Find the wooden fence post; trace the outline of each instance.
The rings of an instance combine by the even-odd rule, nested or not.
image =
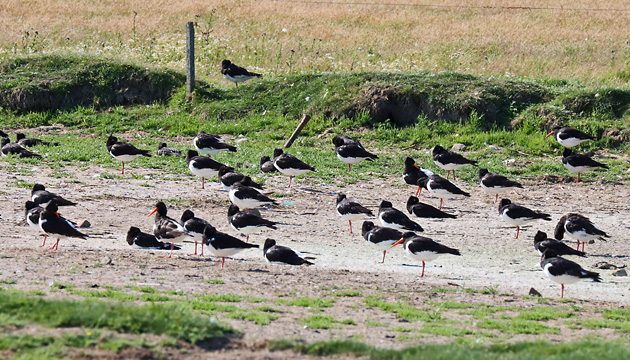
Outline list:
[[[285,149],[289,148],[299,135],[303,128],[304,128],[311,118],[311,116],[306,114],[304,114],[302,119],[298,126],[293,133],[284,146]]]
[[[194,23],[189,21],[186,25],[187,53],[186,51],[187,58],[186,61],[186,89],[188,97],[192,96],[192,92],[194,91],[195,83],[195,78],[194,55]]]

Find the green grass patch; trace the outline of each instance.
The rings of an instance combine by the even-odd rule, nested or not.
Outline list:
[[[527,320],[517,319],[501,320],[487,319],[477,322],[476,327],[484,329],[493,329],[508,334],[559,334],[560,330],[558,327],[550,326],[533,321]]]
[[[224,284],[225,282],[223,280],[219,279],[208,279],[203,281],[211,284]]]
[[[440,312],[432,309],[428,309],[418,308],[408,305],[401,304],[400,302],[394,303],[388,303],[375,296],[367,296],[364,300],[364,302],[367,306],[379,308],[383,311],[396,314],[396,318],[401,318],[410,321],[420,321],[429,322],[442,320]]]
[[[71,289],[68,291],[75,295],[90,298],[105,298],[120,301],[137,301],[160,302],[166,302],[172,299],[168,296],[154,293],[148,293],[136,294],[108,289],[102,290],[93,290]]]
[[[279,305],[296,306],[314,308],[325,308],[332,307],[335,301],[331,299],[316,298],[302,297],[303,298],[291,299],[278,299],[273,302]]]
[[[179,304],[159,304],[135,305],[120,303],[113,303],[95,300],[52,300],[39,298],[27,297],[24,293],[11,291],[0,291],[0,312],[13,319],[30,323],[40,324],[49,327],[81,327],[103,329],[108,329],[123,333],[141,334],[142,333],[163,334],[194,343],[199,341],[223,336],[228,333],[234,333],[231,329],[211,322],[208,318],[192,313],[188,308]]]
[[[346,291],[335,292],[331,293],[332,296],[341,297],[362,297],[363,295],[362,293],[358,291],[348,290]]]
[[[196,297],[199,301],[210,302],[241,302],[241,301],[243,297],[239,295],[233,294],[203,294],[199,295],[196,295]]]
[[[316,315],[305,318],[299,320],[300,324],[304,325],[312,329],[329,329],[341,327],[337,324],[352,325],[356,325],[355,321],[351,319],[342,320],[338,320],[331,316],[327,315]]]
[[[571,318],[579,316],[575,311],[564,311],[560,309],[553,307],[542,307],[538,306],[530,309],[522,310],[518,316],[516,316],[516,319],[539,321],[555,320],[561,318]]]

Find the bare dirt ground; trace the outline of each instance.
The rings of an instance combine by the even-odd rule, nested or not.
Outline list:
[[[385,263],[380,265],[382,251],[367,244],[360,235],[361,220],[354,223],[355,234],[350,234],[348,224],[337,216],[334,209],[336,193],[343,192],[377,212],[381,199],[391,200],[396,208],[403,210],[407,199],[416,189],[402,184],[402,177],[369,181],[342,187],[332,184],[312,184],[306,176],[298,180],[293,190],[284,189],[288,179],[280,175],[267,179],[266,188],[287,195],[279,198],[279,207],[261,210],[263,217],[282,223],[278,230],[252,235],[250,241],[261,245],[268,236],[282,244],[316,257],[312,267],[292,267],[267,264],[262,257],[262,249],[244,251],[227,260],[222,270],[219,257],[190,255],[195,245],[188,243],[169,260],[166,252],[131,249],[125,241],[126,232],[131,225],[150,233],[154,219],[147,217],[158,200],[165,200],[171,217],[178,218],[184,210],[189,208],[224,232],[237,235],[227,222],[228,194],[216,183],[208,183],[202,191],[198,179],[168,180],[169,175],[155,170],[136,168],[131,162],[124,179],[103,179],[98,174],[115,170],[96,167],[64,169],[74,178],[58,178],[43,165],[31,175],[16,175],[3,168],[0,172],[0,200],[2,204],[0,227],[0,279],[14,284],[4,286],[26,290],[49,290],[52,283],[72,283],[78,288],[109,285],[120,288],[130,285],[150,286],[160,291],[180,290],[185,294],[230,294],[267,299],[265,304],[281,310],[279,318],[268,325],[256,325],[250,321],[218,317],[222,321],[243,332],[243,338],[212,355],[221,358],[295,358],[292,352],[269,352],[264,345],[272,339],[302,339],[308,342],[323,340],[353,338],[377,346],[399,348],[421,342],[452,342],[452,337],[427,335],[404,341],[393,328],[397,326],[415,326],[378,309],[366,307],[361,301],[365,295],[381,295],[385,301],[396,302],[403,298],[410,304],[422,307],[428,302],[449,300],[468,303],[508,304],[525,308],[536,306],[537,300],[523,297],[534,286],[545,298],[560,298],[560,286],[546,278],[539,266],[539,257],[533,248],[533,235],[540,229],[552,236],[555,224],[564,213],[577,212],[584,214],[611,236],[609,241],[586,244],[587,258],[572,259],[589,269],[602,260],[620,266],[628,264],[630,222],[628,218],[630,190],[626,185],[597,182],[550,184],[542,179],[521,179],[526,189],[506,194],[514,202],[552,214],[553,221],[535,223],[522,229],[519,239],[513,239],[517,231],[499,218],[494,196],[482,192],[480,187],[456,182],[472,194],[466,200],[446,200],[444,209],[459,216],[455,220],[416,219],[425,229],[424,234],[462,251],[460,257],[446,255],[427,265],[424,279],[419,277],[421,267],[406,255],[401,246],[388,251]],[[75,207],[63,207],[59,213],[74,221],[89,220],[92,226],[83,231],[91,236],[86,240],[61,241],[58,252],[40,247],[42,236],[25,224],[23,205],[30,196],[30,190],[16,185],[19,181],[44,183],[49,190],[80,203]],[[602,306],[627,306],[630,301],[628,277],[612,277],[612,270],[597,270],[602,274],[603,283],[584,281],[566,287],[565,295],[592,312]],[[313,309],[275,304],[273,300],[315,297],[335,299],[335,305],[321,312],[340,320],[353,319],[356,324],[327,330],[306,328],[298,319],[321,313]],[[545,339],[567,341],[595,331],[586,329],[568,329],[565,325],[559,335],[544,335]],[[167,357],[195,359],[207,357],[206,350],[193,347]],[[362,297],[333,297],[335,291],[359,291]],[[437,206],[440,201],[422,192],[420,200]],[[262,304],[245,302],[236,305],[254,309]],[[595,332],[604,336],[615,336],[612,330],[603,329]],[[487,293],[461,291],[465,289],[481,290],[489,288],[497,291]],[[66,292],[51,292],[48,296],[73,297]],[[505,340],[532,339],[536,336],[519,335]],[[433,291],[439,288],[456,290],[452,292]],[[385,326],[367,326],[371,321]],[[453,321],[464,321],[453,314]],[[221,280],[220,285],[207,280]],[[360,164],[352,171],[361,171]]]

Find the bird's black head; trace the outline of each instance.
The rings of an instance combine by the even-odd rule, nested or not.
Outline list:
[[[261,157],[260,164],[261,165],[267,162],[268,161],[272,160],[271,159],[268,155],[265,155]]]
[[[204,229],[203,236],[203,241],[207,243],[207,240],[211,237],[217,232],[216,228],[211,225],[207,225]]]
[[[542,260],[551,258],[555,257],[559,257],[559,255],[552,249],[546,249],[542,255]]]
[[[54,200],[51,200],[48,204],[45,209],[46,212],[51,213],[57,213],[58,209],[58,206]]]
[[[265,241],[263,249],[263,254],[270,248],[276,245],[276,241],[274,239],[268,238]]]
[[[229,172],[230,172],[230,168],[227,166],[224,165],[219,168],[218,176],[221,177]]]
[[[138,228],[133,226],[129,228],[126,239],[129,245],[133,245],[134,241],[134,238],[141,233],[141,230]]]
[[[414,159],[410,157],[406,157],[404,163],[406,167],[411,167],[415,165],[415,161]]]
[[[16,142],[20,140],[25,138],[25,135],[22,133],[16,133]]]
[[[433,148],[432,153],[434,155],[439,154],[445,151],[445,150],[442,146],[438,145],[437,145]]]
[[[184,223],[189,220],[193,218],[194,218],[194,212],[188,209],[184,211],[181,216],[181,222]]]
[[[10,141],[8,137],[2,137],[0,144],[0,147],[2,147],[10,143]]]
[[[159,143],[158,148],[158,150],[166,147],[168,145],[164,142],[160,142],[162,143]]]
[[[568,148],[565,148],[562,154],[564,158],[565,158],[571,155],[572,154],[572,150]]]
[[[407,206],[408,208],[411,207],[411,206],[419,203],[419,201],[418,197],[414,196],[410,196],[407,202]]]
[[[480,179],[484,176],[489,173],[488,169],[484,168],[480,168],[478,174],[479,179]]]
[[[237,205],[233,204],[231,204],[228,209],[228,217],[230,217],[238,213],[240,209],[239,208]]]
[[[30,210],[39,206],[38,204],[34,202],[29,200],[30,201],[26,201],[25,205],[26,211]]]
[[[198,156],[198,152],[194,150],[188,150],[186,156],[186,162],[188,163],[194,157]]]
[[[369,221],[364,221],[362,225],[362,235],[364,235],[368,232],[375,228],[375,224],[373,222]]]
[[[390,202],[385,200],[383,200],[379,206],[379,209],[388,208],[392,208],[393,206],[394,205]]]
[[[511,201],[508,199],[501,199],[500,203],[499,204],[499,208],[500,208],[506,205],[511,204]]]
[[[45,190],[45,189],[44,185],[37,183],[33,185],[32,192],[40,191],[41,190]]]
[[[407,240],[416,236],[417,236],[414,232],[408,231],[404,233],[403,232],[402,238],[406,240]]]
[[[335,146],[336,147],[338,147],[344,145],[345,141],[344,140],[340,135],[335,135],[337,136],[333,137],[332,142]]]
[[[543,241],[547,239],[547,235],[545,232],[539,231],[535,234],[534,239],[534,243],[537,243]]]
[[[283,150],[279,148],[275,148],[277,149],[274,149],[273,153],[273,157],[274,159],[283,154]]]
[[[228,60],[226,59],[222,61],[221,64],[222,69],[225,69],[231,66],[232,64],[230,60]]]
[[[163,217],[167,215],[167,208],[164,202],[158,202],[155,207],[155,209],[148,215],[150,216],[157,212],[159,215]]]
[[[118,142],[118,140],[115,136],[111,135],[107,138],[106,146],[111,146],[117,142]]]
[[[345,194],[341,193],[340,192],[337,196],[337,198],[336,203],[338,204],[342,201],[348,197]]]

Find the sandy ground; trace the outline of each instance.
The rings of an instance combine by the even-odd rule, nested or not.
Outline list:
[[[170,216],[178,218],[185,209],[192,209],[198,217],[208,220],[221,231],[237,235],[227,222],[228,194],[216,183],[208,183],[203,191],[197,179],[166,180],[170,177],[155,170],[135,168],[131,162],[124,179],[102,179],[99,174],[113,169],[67,167],[65,171],[75,175],[71,179],[53,177],[53,171],[43,166],[30,175],[18,175],[0,169],[1,203],[0,236],[3,246],[0,252],[0,279],[18,281],[13,287],[25,289],[47,289],[52,282],[73,284],[87,288],[95,284],[119,286],[132,285],[152,286],[162,290],[181,289],[185,294],[228,293],[272,299],[303,296],[320,297],[340,289],[361,291],[363,295],[378,294],[390,298],[403,294],[423,305],[427,298],[490,302],[536,302],[522,299],[533,286],[546,298],[560,297],[560,286],[546,278],[539,266],[539,257],[533,246],[533,237],[538,229],[552,235],[558,218],[569,212],[581,212],[610,235],[609,241],[586,244],[587,258],[572,259],[589,269],[602,260],[618,266],[628,265],[630,222],[628,218],[630,189],[626,185],[596,182],[551,184],[541,179],[522,179],[525,189],[506,194],[513,202],[552,214],[553,221],[540,221],[522,229],[519,239],[513,239],[517,230],[500,219],[493,195],[484,193],[479,186],[455,182],[471,193],[470,199],[445,201],[445,211],[458,215],[457,219],[441,220],[415,219],[426,229],[423,234],[461,251],[461,257],[445,255],[427,265],[424,279],[419,277],[421,266],[408,257],[401,246],[388,251],[384,265],[380,263],[382,251],[367,244],[360,235],[361,220],[354,223],[355,234],[349,234],[348,223],[340,219],[334,209],[337,192],[343,192],[377,212],[380,201],[386,199],[403,211],[407,199],[416,189],[403,184],[402,177],[381,179],[340,187],[335,184],[314,184],[304,175],[291,190],[284,189],[287,179],[280,174],[267,180],[266,189],[287,195],[278,198],[280,206],[261,210],[263,217],[282,223],[278,230],[252,235],[249,241],[261,245],[268,236],[279,243],[316,257],[314,266],[300,268],[267,264],[262,257],[262,250],[246,250],[227,260],[224,269],[220,269],[220,259],[210,256],[189,256],[195,246],[189,242],[169,260],[164,252],[131,249],[125,241],[126,230],[132,225],[150,233],[154,217],[147,217],[158,200],[166,201]],[[92,226],[84,230],[90,237],[86,240],[61,241],[58,252],[39,247],[42,237],[25,224],[23,207],[31,190],[15,185],[20,181],[44,183],[49,190],[80,203],[75,207],[63,207],[59,213],[74,221],[89,220]],[[302,327],[297,319],[312,315],[312,310],[293,307],[270,325],[258,326],[244,320],[221,319],[245,333],[244,340],[249,344],[243,358],[260,341],[282,338],[297,338],[311,341],[356,336],[371,344],[392,347],[406,346],[390,330],[358,325],[352,329],[315,330]],[[586,281],[567,286],[565,296],[595,304],[601,302],[623,306],[629,303],[630,278],[612,276],[612,270],[598,270],[602,276],[602,283]],[[360,306],[360,300],[341,297],[336,300],[335,315],[388,323],[399,322],[393,315]],[[500,295],[425,292],[435,288],[474,289],[495,288]],[[437,206],[440,200],[422,192],[419,200]],[[222,279],[224,284],[209,284],[208,279]],[[276,353],[276,358],[291,358],[291,354]],[[361,171],[360,164],[352,171]]]

